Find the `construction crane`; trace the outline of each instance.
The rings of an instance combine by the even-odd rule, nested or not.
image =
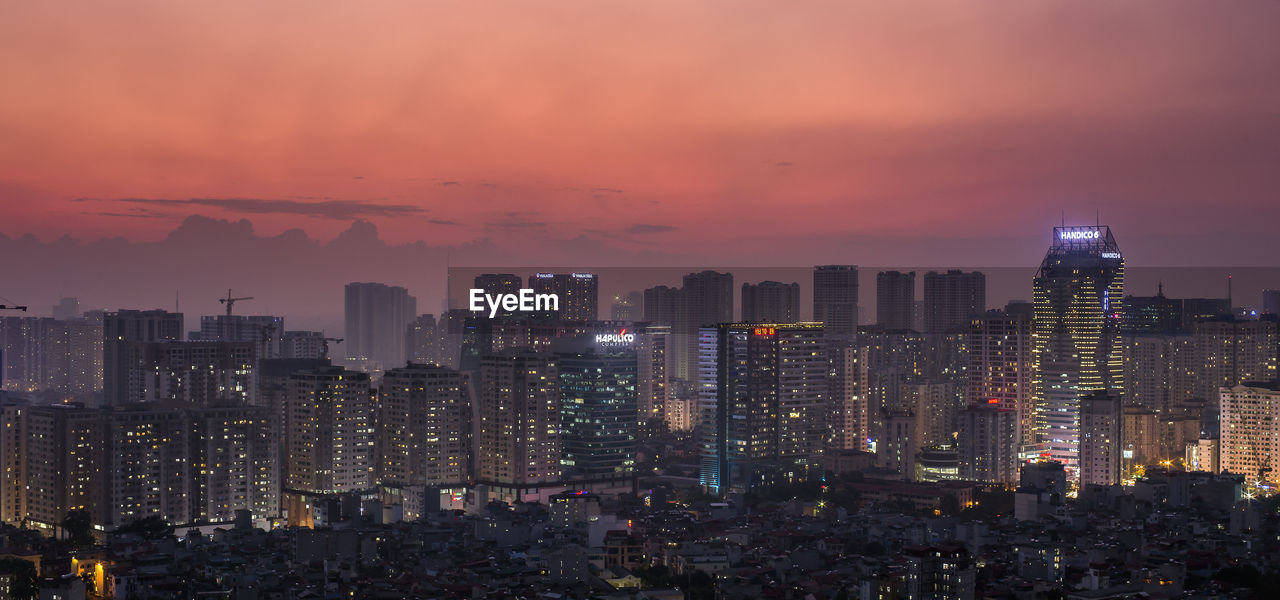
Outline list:
[[[0,310],[14,310],[26,312],[27,308],[26,306],[16,305],[12,305],[14,306],[8,305],[0,304]]]
[[[322,337],[323,343],[323,358],[329,358],[329,347],[328,342],[332,341],[338,344],[342,343],[344,341],[343,338]]]
[[[238,301],[254,299],[253,297],[232,297],[232,291],[229,287],[226,298],[219,298],[219,302],[226,305],[226,316],[229,317],[232,315],[232,310],[234,303]]]

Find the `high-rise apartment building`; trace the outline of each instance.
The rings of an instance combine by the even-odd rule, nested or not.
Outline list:
[[[188,339],[194,341],[219,341],[248,342],[254,344],[256,357],[260,360],[282,358],[282,349],[285,332],[283,318],[263,315],[215,315],[201,317],[200,330],[189,335]]]
[[[541,485],[557,483],[561,478],[561,436],[560,402],[561,394],[557,363],[553,357],[529,352],[512,351],[507,353],[487,355],[481,361],[477,386],[474,432],[475,481],[510,491],[509,496],[523,498],[527,491]]]
[[[292,373],[289,378],[287,397],[285,434],[287,441],[287,452],[284,458],[284,487],[289,491],[315,495],[367,490],[373,487],[374,408],[368,374],[336,367],[328,367]],[[294,507],[290,506],[292,523]]]
[[[663,285],[645,289],[643,293],[643,321],[653,324],[673,326],[678,328],[681,324],[682,314],[684,308],[683,293],[681,289]]]
[[[680,296],[681,306],[678,312],[679,322],[673,332],[678,342],[672,346],[672,354],[675,376],[690,381],[698,378],[699,329],[705,327],[713,327],[721,323],[733,322],[734,295],[732,274],[708,270],[684,275]]]
[[[201,406],[178,402],[135,404],[105,413],[104,519],[109,527],[119,527],[141,519],[157,517],[176,525],[232,522],[237,510],[248,510],[255,520],[277,517],[280,503],[275,486],[278,479],[277,448],[270,422],[270,411],[262,407],[232,405]]]
[[[1280,338],[1277,333],[1277,320],[1239,320],[1227,318],[1197,322],[1193,326],[1192,335],[1196,349],[1199,385],[1195,396],[1211,404],[1217,398],[1220,388],[1231,387],[1252,381],[1273,381],[1277,379],[1277,352],[1280,347]]]
[[[1020,435],[1017,410],[1001,407],[999,399],[993,398],[985,402],[972,404],[960,411],[957,420],[957,449],[959,461],[959,477],[963,480],[1003,484],[1011,486],[1018,481]]]
[[[1079,483],[1083,486],[1092,484],[1108,486],[1119,485],[1124,445],[1122,436],[1123,430],[1123,414],[1120,395],[1103,391],[1095,392],[1080,399]]]
[[[923,316],[922,331],[926,333],[953,333],[964,332],[969,326],[971,318],[983,314],[986,310],[986,279],[984,274],[980,272],[965,273],[959,270],[949,270],[944,273],[931,271],[925,274],[923,286]]]
[[[915,272],[884,271],[877,274],[877,326],[887,330],[917,330],[914,322],[915,304]]]
[[[384,369],[390,369],[406,361],[405,334],[407,326],[417,315],[416,300],[405,288],[376,283],[350,283],[345,286],[345,334],[344,349],[348,360],[372,362]]]
[[[1035,444],[1034,412],[1031,403],[1032,362],[1031,319],[1029,315],[996,310],[971,318],[967,344],[968,358],[966,404],[983,406],[993,404],[1000,409],[1014,411],[1017,422],[1017,445]]]
[[[466,484],[470,475],[471,427],[471,397],[468,376],[457,371],[434,365],[409,364],[386,372],[378,393],[377,480],[382,485],[405,486],[460,486]]]
[[[161,310],[138,311],[133,309],[104,313],[103,324],[103,374],[104,406],[128,403],[129,381],[128,371],[129,363],[126,359],[128,344],[134,342],[180,341],[184,338],[183,313],[172,313]]]
[[[742,322],[751,323],[755,322],[774,323],[793,323],[800,320],[799,305],[799,283],[786,284],[774,281],[765,281],[757,284],[743,283],[742,288]]]
[[[857,267],[853,265],[823,265],[813,267],[813,320],[826,325],[828,337],[852,338],[856,332],[859,322],[858,298],[859,288]]]
[[[1273,485],[1280,481],[1280,383],[1249,383],[1222,389],[1220,399],[1220,468],[1230,473],[1244,476],[1249,484],[1258,481],[1268,482]]]
[[[789,324],[723,324],[700,331],[699,396],[701,421],[702,485],[717,493],[747,489],[779,482],[804,480],[821,470],[821,455],[825,436],[829,365],[823,342],[823,324],[813,322]]]
[[[559,303],[558,316],[560,320],[582,322],[598,320],[598,277],[595,273],[575,272],[565,274],[539,272],[529,277],[529,287],[537,294],[557,294]]]
[[[671,327],[663,325],[644,325],[636,334],[635,348],[637,364],[636,388],[638,417],[640,422],[642,435],[666,428],[667,411],[670,383],[668,371],[668,349],[671,333]]]
[[[93,524],[104,524],[107,506],[103,496],[104,476],[108,473],[107,454],[104,446],[105,412],[76,405],[47,405],[15,407],[4,424],[7,429],[14,429],[15,436],[4,441],[18,451],[10,456],[15,463],[5,465],[6,498],[4,520],[15,524],[22,523],[51,535],[72,510],[87,511]]]
[[[131,342],[122,345],[120,356],[121,367],[115,371],[123,375],[116,393],[117,403],[129,403],[175,401],[206,405],[227,403],[238,404],[255,404],[257,361],[255,357],[255,344],[251,342]]]
[[[866,392],[868,378],[866,349],[838,340],[827,340],[827,352],[829,363],[827,426],[827,448],[851,450],[865,450],[870,432],[870,425]]]
[[[59,320],[33,317],[1,317],[0,322],[0,388],[15,391],[41,391],[54,393],[66,400],[85,400],[96,391],[102,388],[103,368],[103,329],[101,321],[86,319]]]
[[[1082,399],[1096,392],[1106,392],[1117,396],[1123,392],[1123,361],[1120,325],[1123,314],[1124,280],[1124,260],[1109,227],[1104,226],[1054,227],[1052,244],[1033,282],[1034,315],[1032,323],[1033,363],[1033,403],[1036,408],[1036,427],[1040,442],[1047,443],[1051,459],[1066,463],[1069,474],[1075,474],[1080,458]]]

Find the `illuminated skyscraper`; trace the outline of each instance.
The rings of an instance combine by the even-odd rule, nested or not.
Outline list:
[[[827,430],[826,442],[828,448],[855,450],[865,450],[871,432],[866,391],[868,384],[867,358],[868,350],[837,340],[827,340],[827,351],[829,363],[828,404],[826,420]]]
[[[957,423],[957,445],[960,467],[960,478],[964,480],[1013,485],[1018,479],[1018,460],[1019,436],[1016,410],[1002,408],[999,399],[991,398],[984,402],[975,403],[959,412]]]
[[[572,272],[567,274],[537,273],[529,277],[528,286],[537,294],[557,294],[559,301],[559,319],[566,321],[594,321],[598,319],[598,279],[595,273]]]
[[[386,371],[379,391],[377,445],[378,453],[377,476],[379,484],[402,486],[457,486],[465,484],[470,474],[471,406],[468,378],[463,374],[440,366],[413,364]]]
[[[669,395],[668,347],[670,340],[671,327],[663,325],[647,325],[638,330],[635,344],[637,359],[637,376],[636,380],[637,392],[638,415],[643,434],[666,428],[667,410]]]
[[[820,472],[827,403],[829,361],[823,347],[823,324],[817,323],[773,324],[724,324],[700,330],[699,407],[701,417],[702,485],[717,493],[809,478]]]
[[[1280,383],[1251,383],[1221,389],[1220,456],[1220,468],[1233,474],[1244,475],[1249,483],[1260,480],[1274,484],[1280,481]]]
[[[1120,484],[1122,453],[1125,445],[1122,438],[1123,418],[1120,394],[1102,390],[1080,398],[1079,485],[1116,485]]]
[[[625,481],[634,476],[639,420],[637,411],[636,384],[637,358],[633,348],[620,347],[616,350],[603,348],[601,352],[558,354],[560,390],[560,414],[562,449],[561,470],[565,481]]]
[[[853,265],[823,265],[814,267],[813,276],[814,321],[824,323],[829,337],[851,338],[855,335],[858,324],[858,298],[859,288],[857,267]]]
[[[1017,442],[1018,446],[1036,443],[1033,414],[1030,402],[1032,373],[1031,320],[1029,316],[1014,312],[996,310],[972,318],[968,338],[967,405],[987,405],[993,400],[998,408],[1015,412],[1017,423]]]
[[[481,360],[477,388],[474,430],[475,481],[496,487],[501,497],[524,498],[527,490],[546,484],[559,482],[561,473],[560,402],[561,391],[558,379],[558,366],[554,358],[529,352],[512,352],[487,355]]]
[[[1033,402],[1036,412],[1036,429],[1040,442],[1047,443],[1051,459],[1063,462],[1074,476],[1079,465],[1081,399],[1097,391],[1118,395],[1123,392],[1123,362],[1120,324],[1123,313],[1124,281],[1124,260],[1108,226],[1054,227],[1052,244],[1033,282],[1034,312],[1032,324]]]
[[[369,376],[365,373],[347,370],[340,367],[327,367],[294,373],[290,376],[286,412],[287,454],[285,458],[285,487],[289,490],[313,495],[366,490],[373,487],[373,406]],[[294,510],[300,507],[290,505],[290,523],[303,524],[294,519]]]

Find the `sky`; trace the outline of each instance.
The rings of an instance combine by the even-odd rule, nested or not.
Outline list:
[[[1038,263],[1055,223],[1110,223],[1131,264],[1280,266],[1275,226],[1280,215],[1280,3],[1264,0],[1220,4],[1188,1],[1074,2],[766,2],[760,1],[354,2],[280,0],[272,2],[3,3],[0,12],[0,231],[35,264],[60,239],[86,253],[147,250],[184,230],[220,222],[258,236],[331,244],[345,232],[374,230],[380,244],[428,246],[456,262],[544,261],[633,264],[784,264],[841,263],[1023,266]],[[336,256],[357,277],[369,257]]]

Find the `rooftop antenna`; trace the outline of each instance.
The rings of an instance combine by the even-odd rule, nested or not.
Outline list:
[[[1158,284],[1158,294],[1159,298],[1164,296],[1163,291],[1163,284],[1162,279]]]
[[[1065,228],[1065,209],[1061,209],[1061,226]]]
[[[1228,294],[1227,298],[1228,302],[1228,310],[1234,317],[1234,308],[1232,298],[1232,274],[1228,273]]]
[[[1095,222],[1096,226],[1100,227],[1100,209],[1095,208],[1096,214],[1096,220]]]

